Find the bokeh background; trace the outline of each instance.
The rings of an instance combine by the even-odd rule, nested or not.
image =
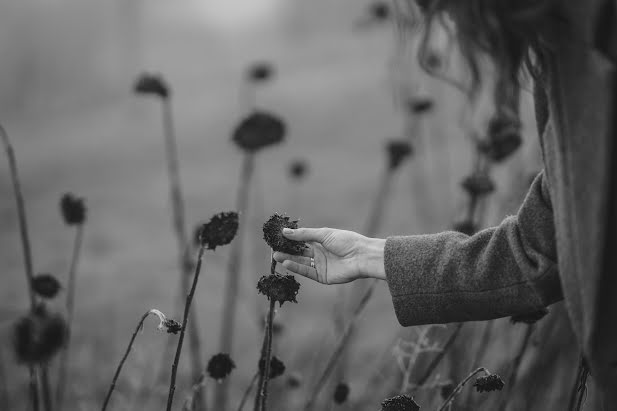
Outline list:
[[[377,234],[381,236],[434,232],[449,229],[465,208],[466,196],[458,183],[472,168],[473,152],[470,136],[483,134],[493,110],[491,81],[472,104],[459,90],[423,72],[415,61],[417,35],[397,31],[392,21],[372,22],[367,16],[371,3],[363,0],[102,0],[5,0],[0,3],[0,120],[12,139],[17,155],[28,212],[36,271],[53,273],[65,282],[74,235],[59,217],[58,201],[67,190],[87,198],[88,216],[79,271],[66,411],[98,409],[134,326],[143,312],[154,307],[177,318],[177,250],[172,230],[159,102],[134,96],[133,83],[143,70],[161,73],[171,87],[188,221],[191,227],[220,211],[234,209],[242,154],[229,139],[234,126],[252,107],[245,94],[246,68],[256,62],[267,61],[275,67],[275,79],[257,89],[256,105],[281,115],[289,129],[285,143],[258,153],[248,209],[241,221],[246,225],[237,337],[231,354],[237,365],[231,377],[230,409],[234,409],[256,366],[262,335],[262,322],[268,302],[254,290],[257,279],[269,270],[269,250],[261,238],[261,225],[273,212],[285,212],[307,226],[328,226],[364,232],[386,165],[384,143],[391,138],[414,138],[416,153],[395,175]],[[342,286],[321,286],[300,278],[299,304],[285,304],[276,316],[284,328],[277,340],[275,354],[286,362],[288,374],[301,379],[300,388],[289,388],[286,377],[273,381],[272,409],[299,410],[338,335],[332,318]],[[340,374],[351,386],[350,401],[339,407],[330,400],[335,380],[324,391],[320,409],[373,410],[401,381],[393,349],[399,339],[414,341],[421,328],[401,329],[396,320],[385,283],[363,315],[349,352],[346,373]],[[26,408],[28,372],[13,360],[11,324],[28,308],[16,214],[7,166],[0,173],[0,354],[3,404],[11,410]],[[558,306],[539,324],[523,361],[519,385],[511,392],[510,409],[563,409],[578,366],[575,350],[562,307]],[[431,381],[456,381],[478,365],[505,375],[524,335],[524,326],[502,321],[466,324],[453,349]],[[122,374],[111,408],[119,410],[162,409],[168,380],[156,381],[168,336],[147,323]],[[521,94],[524,145],[515,155],[491,171],[498,188],[486,205],[483,224],[490,225],[517,211],[531,177],[541,169],[530,87]],[[208,254],[195,301],[204,348],[203,361],[217,353],[228,247]],[[458,402],[457,409],[496,409],[499,398],[467,395]],[[411,116],[402,102],[413,97],[431,98],[435,108],[423,116]],[[441,391],[433,386],[416,391],[417,399],[427,410],[439,403]],[[289,176],[289,164],[298,158],[309,164],[308,174],[300,181]],[[190,386],[185,349],[177,397],[182,399]],[[428,335],[439,344],[452,328],[434,327]],[[453,56],[448,67],[455,75],[465,72]],[[438,37],[434,49],[445,53],[449,46]]]

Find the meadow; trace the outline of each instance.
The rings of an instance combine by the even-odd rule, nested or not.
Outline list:
[[[34,0],[19,6],[0,4],[1,30],[12,34],[20,20],[31,24],[36,34],[27,44],[0,47],[0,56],[10,62],[1,80],[0,122],[10,137],[18,163],[32,245],[34,273],[53,273],[64,286],[48,304],[51,310],[66,313],[67,284],[76,229],[63,221],[59,201],[66,192],[84,198],[87,211],[75,281],[75,297],[63,411],[100,409],[117,366],[141,316],[154,308],[181,322],[184,293],[179,293],[179,254],[168,174],[163,110],[168,101],[173,123],[185,212],[185,237],[192,244],[194,230],[219,212],[240,211],[240,229],[231,244],[206,251],[192,306],[201,345],[198,355],[203,367],[220,351],[221,335],[227,331],[225,296],[231,260],[239,278],[234,331],[229,352],[236,366],[222,384],[211,380],[202,390],[211,410],[220,405],[220,385],[228,385],[227,409],[235,411],[255,373],[261,354],[268,300],[256,291],[259,278],[270,273],[271,250],[263,240],[262,226],[273,213],[287,214],[307,227],[331,226],[380,237],[442,231],[465,219],[470,196],[460,184],[478,162],[473,137],[484,137],[494,110],[490,85],[472,106],[458,90],[423,72],[414,60],[414,36],[400,42],[390,21],[362,25],[371,4],[343,1],[290,2],[275,20],[237,31],[200,20],[197,0],[180,7],[159,1],[127,11],[119,0],[109,7],[93,0],[81,6],[70,0],[45,13]],[[467,385],[451,407],[458,410],[525,410],[566,409],[577,372],[577,356],[563,307],[559,303],[535,325],[512,324],[509,318],[488,322],[400,328],[385,284],[380,284],[358,318],[343,356],[318,396],[314,396],[317,381],[350,318],[339,305],[343,298],[351,307],[370,283],[326,287],[301,278],[296,302],[277,307],[272,352],[285,363],[285,373],[269,382],[268,410],[301,410],[312,399],[319,410],[376,410],[385,398],[400,394],[412,394],[422,410],[437,409],[460,380],[480,366],[499,374],[507,385],[501,392],[479,393]],[[18,221],[8,164],[3,155],[0,182],[0,260],[3,266],[0,293],[0,409],[26,409],[29,402],[28,367],[18,363],[13,349],[14,325],[29,309]],[[157,331],[157,319],[147,317],[121,373],[108,410],[162,410],[168,397],[169,377],[178,335]],[[541,163],[530,90],[522,90],[520,106],[522,144],[510,157],[489,166],[495,188],[473,211],[477,228],[496,224],[505,216],[515,213]],[[285,141],[254,153],[243,208],[238,190],[246,180],[247,154],[232,141],[234,129],[256,107],[275,114],[285,123]],[[190,342],[185,342],[180,360],[174,409],[180,409],[195,382]],[[134,92],[141,73],[158,73],[168,86],[168,96]],[[393,139],[410,143],[414,152],[395,167],[388,166],[387,143]],[[271,78],[257,83],[247,80],[248,69],[263,61],[273,68]],[[420,387],[418,382],[449,340],[448,350]],[[349,387],[348,398],[339,404],[334,396],[341,381]],[[56,383],[60,360],[56,355],[49,364],[52,386]],[[431,101],[428,110],[414,110],[410,102]],[[290,168],[297,162],[307,166],[302,176]],[[193,264],[199,249],[191,244],[188,254]],[[253,393],[244,409],[253,407]]]

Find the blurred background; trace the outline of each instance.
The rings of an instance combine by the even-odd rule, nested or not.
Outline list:
[[[50,272],[66,283],[74,234],[61,219],[58,200],[67,191],[85,197],[88,214],[77,278],[65,410],[90,410],[99,408],[115,368],[142,313],[154,307],[179,320],[177,248],[172,226],[160,102],[134,95],[135,79],[144,71],[160,74],[169,85],[189,230],[219,211],[235,210],[243,153],[230,140],[235,126],[255,106],[280,115],[288,129],[284,143],[257,153],[247,208],[241,219],[244,231],[236,337],[230,352],[237,366],[229,379],[229,409],[235,409],[256,368],[268,302],[255,291],[256,280],[270,269],[270,251],[262,240],[261,225],[274,212],[286,213],[304,226],[331,226],[383,237],[445,231],[463,216],[468,197],[459,182],[473,170],[476,136],[482,136],[495,110],[490,80],[473,104],[457,88],[425,73],[416,63],[417,35],[398,30],[391,17],[375,17],[375,3],[353,0],[21,0],[0,2],[0,120],[11,138],[17,156],[31,232],[35,272]],[[399,340],[414,341],[425,327],[400,328],[385,284],[381,283],[358,323],[345,363],[323,390],[318,409],[373,410],[402,383],[397,363]],[[272,382],[271,409],[300,410],[341,331],[334,321],[337,301],[362,286],[321,286],[301,278],[298,304],[285,304],[276,315],[281,327],[274,352],[287,366],[286,375]],[[8,167],[0,171],[0,319],[1,409],[25,409],[28,395],[28,369],[15,363],[11,341],[14,321],[29,310],[16,214]],[[574,380],[578,360],[561,306],[536,325],[507,409],[560,409]],[[466,324],[454,345],[425,388],[413,389],[419,403],[428,409],[441,401],[440,387],[481,365],[506,375],[526,333],[525,325],[513,325],[507,320]],[[158,332],[148,319],[121,376],[110,408],[121,410],[163,409],[171,357],[161,362],[172,335]],[[522,147],[490,171],[497,188],[483,204],[481,225],[493,225],[517,210],[531,179],[541,168],[530,87],[521,92]],[[194,304],[198,316],[204,363],[219,350],[220,323],[230,247],[207,253]],[[391,176],[387,198],[378,210],[379,222],[371,234],[366,231],[387,174],[386,142],[393,138],[413,141],[414,154]],[[262,61],[274,67],[272,79],[258,86],[247,85],[247,69]],[[498,409],[499,395],[484,397],[468,394],[456,409]],[[455,76],[464,72],[455,56],[447,55],[448,40],[437,35],[434,50]],[[188,347],[184,349],[176,404],[177,408],[190,388]],[[349,401],[339,405],[330,400],[338,378],[351,386]],[[431,327],[427,338],[441,345],[454,327]],[[430,100],[432,108],[421,114],[409,110],[409,101]],[[302,177],[289,173],[294,160],[308,165]],[[524,384],[539,369],[553,379]],[[426,353],[417,363],[424,368],[435,353]],[[49,305],[64,311],[63,294]],[[54,382],[57,364],[52,360],[50,373]]]

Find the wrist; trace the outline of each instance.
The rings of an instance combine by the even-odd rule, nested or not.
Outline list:
[[[362,251],[359,256],[360,261],[359,266],[359,278],[372,278],[386,280],[384,262],[384,257],[385,239],[373,238],[366,238],[362,247]]]

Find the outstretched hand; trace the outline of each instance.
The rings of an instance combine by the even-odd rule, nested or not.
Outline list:
[[[359,278],[371,277],[385,279],[383,264],[383,249],[385,240],[369,238],[355,232],[328,228],[300,228],[295,230],[283,229],[283,235],[289,239],[306,242],[308,246],[301,257],[279,252],[274,252],[274,259],[285,268],[293,273],[304,276],[324,284],[340,284],[349,282]],[[311,258],[314,262],[314,267],[311,266]]]

